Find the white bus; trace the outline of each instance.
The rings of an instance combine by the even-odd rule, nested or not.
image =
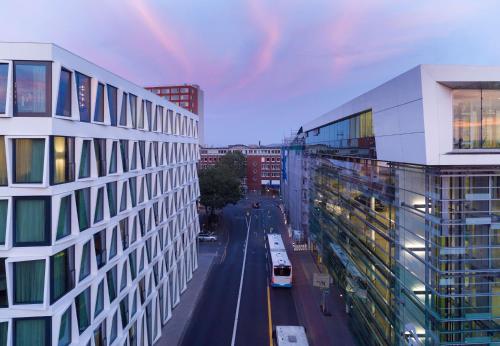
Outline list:
[[[278,234],[268,234],[267,238],[268,238],[267,246],[268,250],[268,262],[270,277],[270,285],[273,287],[292,287],[292,265],[287,255],[281,236]]]
[[[307,346],[309,345],[304,327],[300,326],[276,326],[275,333],[276,342],[276,346]]]

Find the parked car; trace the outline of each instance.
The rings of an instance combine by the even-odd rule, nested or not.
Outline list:
[[[202,234],[198,235],[198,238],[200,242],[213,242],[217,241],[217,237],[214,235],[200,235]]]

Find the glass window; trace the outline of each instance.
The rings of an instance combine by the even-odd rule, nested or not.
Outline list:
[[[97,223],[103,220],[104,216],[104,187],[98,189],[97,194],[95,209],[94,216],[94,223]]]
[[[120,302],[120,310],[122,322],[122,326],[124,329],[127,325],[129,321],[129,312],[128,295],[126,295]]]
[[[146,165],[145,156],[145,141],[139,141],[139,150],[141,166],[142,169],[145,169],[145,163]]]
[[[129,95],[130,110],[131,116],[132,128],[137,128],[137,99],[136,95],[130,94]]]
[[[51,343],[51,327],[50,318],[46,317],[38,317],[36,318],[21,318],[13,320],[13,345],[18,346],[30,346],[34,345],[41,346],[49,346]]]
[[[7,173],[6,157],[5,146],[5,140],[4,136],[0,136],[0,186],[5,186],[8,184]]]
[[[101,313],[104,307],[104,280],[102,280],[99,284],[97,290],[96,301],[94,314],[94,318],[99,315],[100,311]]]
[[[106,176],[106,172],[107,166],[106,161],[106,139],[94,139],[94,146],[96,159],[97,169],[98,175],[99,177]]]
[[[45,260],[32,260],[34,261],[15,262],[13,266],[14,270],[14,304],[39,304],[43,303],[44,291],[45,265]]]
[[[56,240],[60,239],[71,234],[71,195],[67,195],[69,196],[62,197],[59,212],[57,231],[56,236]]]
[[[71,72],[63,68],[61,70],[58,95],[57,103],[56,114],[62,116],[71,116]]]
[[[141,103],[139,117],[137,127],[140,129],[144,129],[144,100],[141,100]]]
[[[101,323],[94,331],[94,346],[107,346],[106,327],[106,319],[104,319]]]
[[[5,258],[0,258],[0,307],[8,307],[8,301],[7,286],[6,273],[5,262]]]
[[[76,83],[77,87],[77,97],[80,114],[80,121],[85,122],[90,122],[91,94],[91,78],[78,72],[75,72]]]
[[[14,116],[51,116],[51,62],[46,62],[14,61]]]
[[[71,305],[63,314],[61,318],[61,322],[59,330],[59,333],[58,346],[68,346],[71,342],[71,309]]]
[[[127,93],[124,92],[122,98],[121,110],[120,115],[120,123],[118,123],[122,126],[126,126],[127,124]]]
[[[83,188],[85,189],[76,190],[75,193],[79,226],[80,231],[83,231],[90,227],[90,188]]]
[[[135,280],[137,276],[137,257],[136,250],[133,250],[129,255],[129,261],[131,273],[132,280]]]
[[[146,111],[148,123],[148,130],[151,131],[152,125],[152,102],[150,101],[145,101],[146,105]]]
[[[125,211],[127,208],[127,183],[128,182],[124,181],[122,186],[122,190],[120,206],[120,212],[123,211]]]
[[[93,235],[96,256],[96,260],[98,269],[102,268],[106,263],[107,254],[106,253],[106,231],[105,229]]]
[[[129,179],[129,183],[131,199],[132,207],[135,207],[137,204],[137,179],[136,177],[132,177],[130,178]]]
[[[102,83],[98,83],[97,88],[96,99],[94,115],[94,121],[103,123],[104,121],[104,86]]]
[[[91,146],[91,141],[89,140],[84,140],[82,143],[82,148],[80,165],[79,172],[79,178],[85,178],[90,177],[91,169],[90,164],[91,166],[91,154],[90,150]]]
[[[135,142],[133,143],[132,158],[131,156],[130,170],[136,170],[137,168],[137,143]],[[5,180],[6,182],[6,177]]]
[[[121,153],[122,165],[123,172],[128,172],[129,170],[129,156],[128,158],[129,153],[128,144],[128,140],[120,140],[120,149]]]
[[[483,90],[482,93],[482,124],[481,122],[482,130],[482,148],[500,148],[500,90]]]
[[[75,154],[74,137],[62,137],[58,136],[51,138],[51,150],[52,172],[51,176],[53,185],[56,184],[65,183],[74,181],[75,177]]]
[[[115,226],[112,231],[112,236],[111,241],[109,258],[112,259],[117,253],[117,227]]]
[[[453,93],[453,104],[454,126],[454,147],[460,149],[481,148],[481,90],[455,90]]]
[[[74,246],[72,246],[50,257],[51,287],[51,302],[53,303],[75,287],[75,265]]]
[[[122,271],[121,281],[120,290],[121,292],[127,285],[127,264],[126,260],[123,264]]]
[[[110,120],[111,126],[117,126],[117,88],[108,84],[107,86],[108,102],[109,106]]]
[[[14,183],[43,183],[44,156],[44,149],[45,139],[13,139],[14,151]]]
[[[77,315],[79,333],[81,334],[87,329],[90,324],[90,313],[91,309],[90,294],[90,287],[87,288],[75,298],[75,303]]]
[[[119,224],[122,241],[122,245],[124,250],[128,248],[129,246],[129,231],[128,218],[123,218],[125,219],[120,220]]]
[[[8,64],[2,64],[4,63],[0,64],[0,113],[5,113],[6,109],[6,97],[7,93],[8,71]]]
[[[14,197],[14,246],[50,245],[50,197]]]
[[[8,204],[8,200],[0,200],[0,245],[5,245],[6,227]]]
[[[108,271],[106,275],[107,277],[109,299],[112,303],[117,296],[117,268],[115,265],[113,268]]]
[[[112,217],[116,216],[117,212],[117,182],[115,181],[116,182],[111,182],[106,184],[107,189],[108,201],[110,216]]]
[[[0,322],[0,345],[7,345],[7,334],[9,330],[9,322]]]
[[[113,343],[117,336],[117,312],[115,312],[115,314],[113,316],[111,329],[110,336],[110,343]]]
[[[79,281],[81,281],[85,278],[90,274],[90,264],[91,266],[90,257],[90,241],[89,241],[83,245],[82,250],[81,263],[79,277]]]

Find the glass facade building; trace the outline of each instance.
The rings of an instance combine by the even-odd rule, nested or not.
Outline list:
[[[496,100],[497,90],[483,88],[487,83],[464,83],[461,74],[469,73],[466,68],[456,70],[456,82],[441,82],[441,73],[449,79],[451,67],[432,67],[420,66],[306,125],[289,149],[296,151],[296,143],[302,138],[301,152],[304,170],[295,184],[306,184],[308,202],[302,211],[288,210],[288,213],[307,212],[309,239],[341,292],[355,333],[367,345],[492,345],[500,343],[500,136],[499,127],[500,104]],[[435,121],[438,127],[436,132],[424,126],[420,127],[424,141],[415,138],[402,149],[393,144],[415,131],[403,128],[401,117],[408,112],[418,130],[418,121]],[[408,94],[409,102],[388,97],[396,90]],[[445,164],[432,160],[436,151],[445,158]],[[352,115],[342,113],[346,108],[362,110]],[[436,113],[426,113],[430,106],[438,105]],[[425,80],[423,71],[430,73],[434,80]],[[365,113],[365,122],[354,120]],[[413,79],[421,83],[416,91]],[[495,76],[500,77],[500,69],[495,69]],[[399,128],[389,121],[399,121]],[[388,106],[393,101],[394,112]],[[393,143],[389,147],[387,136]]]
[[[170,318],[197,266],[196,236],[199,231],[196,203],[199,193],[196,164],[199,159],[197,116],[55,45],[30,43],[0,43],[0,345],[138,345],[151,345],[159,340],[162,328]],[[146,115],[141,118],[141,128],[137,127],[137,106],[146,104]],[[153,106],[155,118],[151,117]]]

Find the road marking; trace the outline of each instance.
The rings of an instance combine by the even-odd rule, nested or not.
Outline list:
[[[239,310],[240,306],[241,296],[243,284],[245,269],[246,257],[247,253],[247,249],[249,237],[249,232],[252,219],[250,215],[249,220],[249,222],[247,218],[246,222],[247,220],[247,234],[245,243],[244,254],[240,284],[238,297],[235,317],[232,337],[231,346],[235,345],[237,327],[239,315]]]
[[[267,292],[268,318],[268,323],[269,341],[269,345],[272,346],[273,346],[272,333],[272,318],[271,309],[270,290],[269,285],[267,285]]]
[[[230,234],[230,233],[226,228],[227,238],[226,245],[225,245],[223,254],[219,263],[220,264],[222,264],[226,257],[228,244],[229,244]]]

